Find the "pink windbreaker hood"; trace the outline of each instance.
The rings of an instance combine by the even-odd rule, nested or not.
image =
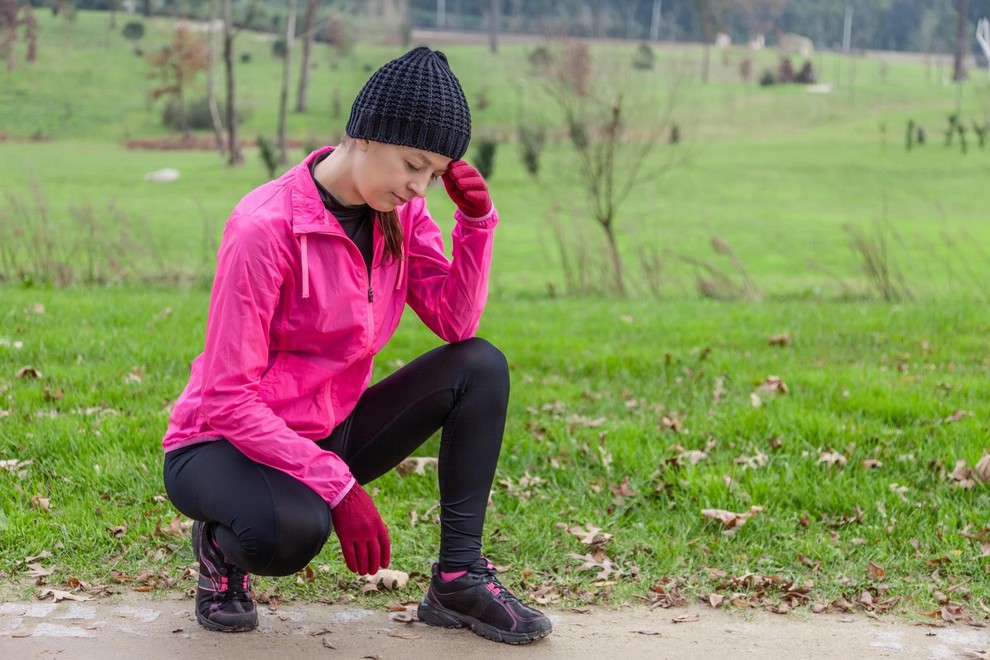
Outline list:
[[[255,189],[238,203],[225,226],[210,303],[204,350],[192,363],[189,383],[176,401],[163,442],[165,451],[224,437],[251,459],[289,474],[317,492],[332,508],[355,482],[343,460],[315,444],[346,418],[370,383],[374,356],[394,333],[406,303],[434,333],[451,343],[474,336],[486,301],[496,215],[494,209],[485,218],[471,219],[456,211],[452,240],[452,261],[445,257],[441,231],[419,198],[397,208],[404,236],[402,261],[383,257],[384,240],[376,224],[374,235],[374,257],[370,280],[360,252],[322,203],[308,165],[328,148],[316,152],[276,180]]]

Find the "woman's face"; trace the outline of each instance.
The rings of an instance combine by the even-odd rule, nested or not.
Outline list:
[[[443,174],[452,160],[448,157],[416,148],[395,145],[363,139],[355,139],[355,163],[353,171],[353,185],[363,201],[376,211],[387,212],[415,197],[424,197],[431,180]]]

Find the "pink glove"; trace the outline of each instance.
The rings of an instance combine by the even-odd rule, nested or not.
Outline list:
[[[492,201],[486,184],[481,174],[473,167],[464,160],[452,161],[442,176],[443,182],[449,196],[464,215],[470,218],[481,218],[487,215],[492,208]]]
[[[390,562],[390,541],[387,529],[370,496],[359,484],[355,483],[345,497],[331,511],[332,522],[338,538],[348,569],[361,575],[370,575],[378,572],[380,568],[387,567]]]

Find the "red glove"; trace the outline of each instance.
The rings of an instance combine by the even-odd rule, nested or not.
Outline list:
[[[464,215],[470,218],[481,218],[487,215],[492,208],[492,201],[486,184],[483,177],[474,167],[462,160],[451,162],[446,171],[442,176],[443,182],[449,196]]]
[[[338,537],[348,569],[362,575],[370,575],[378,572],[380,568],[387,567],[390,562],[390,541],[387,529],[370,496],[359,484],[355,483],[345,497],[331,511],[332,523]]]

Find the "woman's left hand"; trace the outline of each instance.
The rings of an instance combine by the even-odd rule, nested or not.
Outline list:
[[[481,174],[472,166],[465,161],[459,160],[451,162],[442,177],[443,182],[449,196],[464,215],[470,218],[483,218],[492,210],[492,202],[488,188]]]

